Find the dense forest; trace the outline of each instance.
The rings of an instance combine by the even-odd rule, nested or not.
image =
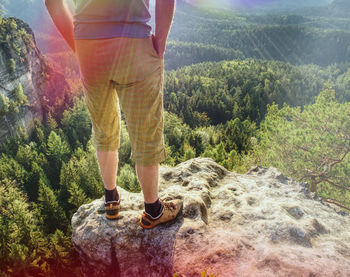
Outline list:
[[[2,276],[11,276],[52,276],[79,276],[79,262],[70,240],[71,231],[70,218],[79,206],[103,195],[103,183],[100,176],[94,148],[91,142],[91,127],[84,99],[80,96],[76,96],[73,107],[64,112],[62,119],[58,121],[50,115],[47,122],[36,121],[35,130],[29,137],[22,131],[1,146],[0,166],[1,192],[0,201],[1,212],[0,220]],[[223,124],[203,126],[192,128],[174,113],[165,111],[165,136],[167,159],[162,163],[172,166],[191,158],[199,156],[210,157],[228,169],[243,173],[253,165],[276,166],[297,180],[308,182],[312,190],[328,201],[349,208],[348,179],[350,172],[349,146],[350,134],[350,102],[340,103],[336,100],[334,90],[327,86],[311,105],[307,105],[302,112],[300,106],[292,108],[286,104],[280,109],[276,103],[267,106],[266,116],[259,126],[249,119],[232,118]],[[124,120],[122,126],[119,169],[117,181],[118,185],[130,191],[140,192],[140,188],[130,156],[130,144]]]
[[[170,38],[176,41],[181,41],[202,43],[240,51],[246,58],[256,58],[278,60],[295,64],[315,64],[326,66],[335,63],[349,61],[350,57],[349,41],[350,37],[349,20],[348,16],[339,14],[335,17],[333,13],[343,10],[345,5],[349,7],[350,3],[342,4],[332,3],[333,7],[327,6],[328,14],[320,11],[309,15],[304,11],[305,15],[288,12],[267,14],[256,13],[252,14],[247,14],[237,11],[220,13],[210,10],[200,11],[190,8],[178,11],[176,15],[176,20]]]
[[[258,124],[266,114],[266,105],[275,102],[281,107],[285,101],[289,106],[302,106],[312,103],[314,99],[322,89],[324,84],[329,80],[337,89],[337,97],[339,101],[344,102],[350,101],[350,96],[347,84],[344,80],[349,76],[348,64],[322,68],[314,65],[302,66],[293,66],[282,62],[250,59],[238,61],[229,61],[202,63],[167,72],[164,92],[166,96],[165,101],[165,106],[168,111],[175,113],[188,124],[193,127],[223,123],[233,118],[248,119]]]
[[[167,158],[162,164],[173,166],[194,157],[210,157],[229,170],[244,173],[253,165],[274,166],[297,181],[308,183],[311,190],[327,201],[335,204],[345,211],[350,211],[349,179],[350,173],[350,50],[350,19],[342,13],[350,6],[346,0],[322,1],[323,6],[312,8],[316,1],[310,0],[300,7],[300,1],[282,1],[279,6],[283,11],[270,10],[275,1],[256,10],[202,9],[179,1],[165,56],[164,103],[164,130]],[[91,138],[91,121],[78,80],[79,74],[74,58],[60,39],[49,33],[41,33],[40,41],[45,47],[47,58],[64,74],[71,85],[72,104],[64,110],[56,106],[46,110],[48,114],[43,122],[36,120],[34,130],[29,136],[22,130],[0,146],[0,276],[81,276],[79,260],[70,240],[71,232],[70,219],[79,206],[103,196],[103,184]],[[121,140],[119,155],[118,185],[130,191],[137,192],[141,190],[130,155],[131,149],[125,121],[122,120]],[[14,106],[0,94],[0,118]],[[9,1],[0,0],[4,11],[26,15]],[[26,100],[22,87],[17,87],[17,103],[25,105]],[[28,9],[38,4],[38,0],[26,1],[24,8]],[[10,22],[1,20],[0,27]]]

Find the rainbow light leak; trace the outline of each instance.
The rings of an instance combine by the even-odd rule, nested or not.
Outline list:
[[[260,7],[266,4],[273,3],[271,2],[276,2],[276,0],[182,0],[194,6],[201,7],[212,7],[221,8],[219,7],[226,8],[253,8]]]

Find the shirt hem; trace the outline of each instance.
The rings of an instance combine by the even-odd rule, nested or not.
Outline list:
[[[151,34],[147,36],[137,36],[133,34],[125,34],[119,35],[121,34],[114,34],[116,35],[100,36],[94,36],[88,37],[74,36],[73,38],[74,40],[85,39],[105,39],[119,37],[139,38],[148,38],[153,35]]]
[[[146,23],[146,25],[142,24],[95,24],[87,23],[89,24],[79,23],[74,23],[74,34],[73,36],[74,40],[83,39],[101,39],[117,37],[127,37],[144,38],[149,38],[152,34],[152,27]]]

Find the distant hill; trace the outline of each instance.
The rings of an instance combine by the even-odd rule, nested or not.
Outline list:
[[[168,47],[166,55],[167,63],[167,69],[204,61],[218,61],[222,59],[231,59],[239,57],[246,57],[284,61],[296,64],[303,64],[312,63],[324,66],[334,63],[350,61],[350,49],[348,45],[350,38],[350,21],[347,17],[350,7],[350,0],[297,0],[293,1],[285,0],[252,0],[248,1],[238,0],[209,0],[205,1],[191,0],[177,0],[174,21],[169,36],[169,41],[179,42]],[[47,11],[43,0],[0,0],[4,15],[17,16],[29,23],[36,36],[38,48],[45,54],[52,54],[52,58],[62,64],[63,61],[75,60],[67,54],[70,50],[60,34],[55,27]],[[199,43],[196,54],[190,53],[184,43]],[[150,11],[152,16],[151,25],[154,33],[154,6],[155,0],[150,0]],[[75,8],[71,0],[65,0],[72,12]],[[246,10],[232,9],[238,5]],[[212,8],[206,8],[207,4],[212,4]],[[71,68],[65,64],[60,68]],[[227,8],[228,4],[232,8]],[[257,9],[247,9],[251,7]]]
[[[253,1],[239,0],[224,0],[212,1],[214,0],[205,1],[205,5],[196,0],[179,0],[177,1],[180,5],[183,3],[187,3],[195,6],[204,7],[202,6],[220,8],[220,7],[224,8],[229,7],[233,8],[256,9],[264,9],[283,10],[287,10],[296,9],[315,6],[322,6],[330,4],[333,0],[296,0],[292,1],[288,0],[257,0]]]
[[[265,6],[269,7],[267,8],[280,9],[297,9],[306,7],[317,6],[322,6],[330,4],[333,0],[292,0],[294,1],[286,0],[273,0]],[[264,6],[262,3],[260,6]],[[257,1],[260,2],[265,2],[263,1]]]
[[[331,5],[333,12],[338,13],[342,13],[342,14],[350,12],[350,1],[348,0],[334,0]]]

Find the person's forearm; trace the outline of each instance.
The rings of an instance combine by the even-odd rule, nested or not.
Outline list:
[[[53,21],[57,28],[68,44],[73,51],[75,52],[75,47],[73,34],[74,30],[73,23],[73,18],[70,12],[65,5],[63,0],[45,0],[45,4],[50,15]]]
[[[163,53],[165,50],[166,41],[168,36],[174,15],[175,5],[175,0],[156,0],[155,15],[155,37],[157,41],[157,44],[161,53]]]

